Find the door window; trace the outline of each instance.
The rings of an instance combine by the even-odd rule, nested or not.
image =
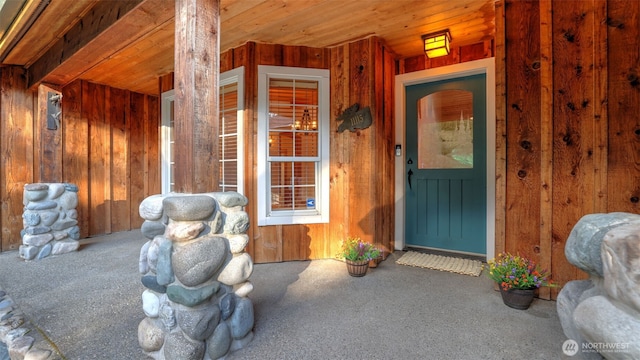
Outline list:
[[[418,127],[418,168],[423,169],[440,169],[473,168],[473,93],[465,90],[444,90],[433,93],[421,98],[417,103]]]

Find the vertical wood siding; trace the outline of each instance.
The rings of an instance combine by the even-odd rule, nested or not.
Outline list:
[[[586,214],[596,212],[594,187],[596,165],[594,161],[593,152],[596,141],[593,105],[596,70],[594,66],[593,37],[596,25],[594,21],[594,1],[583,1],[570,4],[560,1],[553,1],[553,14],[545,19],[552,24],[554,42],[553,47],[554,75],[551,83],[542,84],[554,89],[553,106],[553,156],[554,160],[553,177],[553,210],[557,215],[553,218],[552,233],[552,260],[554,279],[563,283],[578,277],[578,269],[565,261],[564,246],[572,228],[579,219]]]
[[[532,258],[536,261],[540,260],[537,255],[540,243],[541,159],[541,143],[540,70],[540,21],[537,3],[529,2],[518,2],[517,7],[507,4],[507,19],[510,19],[511,11],[515,12],[524,11],[528,16],[520,16],[506,23],[506,66],[509,71],[507,75],[507,120],[506,125],[507,143],[506,154],[508,159],[506,177],[507,184],[506,203],[507,215],[506,220],[507,238],[505,250],[514,253],[519,253]],[[521,41],[520,37],[522,33],[529,34],[528,41]]]
[[[497,102],[496,167],[496,251],[508,250],[532,257],[550,269],[559,284],[586,276],[566,261],[563,248],[570,231],[581,216],[592,213],[621,211],[640,213],[640,71],[636,49],[640,48],[640,3],[620,0],[592,0],[573,2],[558,0],[504,0],[496,3],[496,40],[454,48],[448,57],[430,60],[423,56],[395,61],[393,54],[380,39],[374,37],[326,49],[249,43],[220,55],[221,71],[245,66],[245,192],[251,202],[246,211],[255,220],[258,190],[255,176],[257,132],[257,68],[258,64],[322,68],[331,70],[331,107],[330,224],[258,227],[252,220],[248,250],[256,263],[334,257],[341,239],[354,235],[393,249],[393,177],[385,174],[393,174],[393,75],[488,57],[496,55]],[[158,114],[158,98],[80,81],[64,87],[62,129],[55,131],[45,130],[39,107],[45,96],[27,91],[22,70],[12,67],[0,68],[0,141],[1,161],[0,198],[1,251],[16,249],[20,243],[23,184],[40,181],[69,181],[80,186],[79,220],[82,236],[139,228],[142,222],[136,210],[143,197],[160,192]],[[354,132],[336,133],[335,117],[355,102],[371,107],[375,123],[370,128]],[[160,91],[173,88],[172,74],[159,78]],[[56,164],[52,172],[39,165],[46,159]],[[558,289],[540,293],[544,298],[555,298]]]
[[[609,0],[607,6],[606,23],[600,25],[605,28],[608,45],[608,81],[602,85],[607,87],[608,125],[608,142],[605,146],[608,150],[607,185],[598,196],[607,196],[607,211],[622,211],[640,213],[640,56],[638,52],[640,48],[640,2],[635,1]],[[598,43],[598,49],[604,47]]]
[[[24,184],[39,182],[69,182],[79,185],[78,221],[82,237],[135,229],[141,227],[142,221],[138,214],[138,207],[143,197],[160,192],[158,135],[159,109],[159,98],[77,80],[61,90],[63,96],[62,107],[63,115],[58,130],[46,130],[46,113],[41,110],[46,104],[46,92],[56,90],[44,87],[35,92],[28,91],[21,70],[16,67],[6,67],[1,70],[2,97],[0,104],[0,146],[2,150],[0,192],[2,203],[0,218],[2,228],[1,251],[16,250],[21,245],[22,216],[23,208],[22,197]]]
[[[496,252],[507,250],[531,257],[552,271],[554,280],[562,285],[571,280],[585,278],[585,274],[569,263],[564,256],[564,246],[571,230],[577,221],[586,214],[622,211],[640,214],[640,117],[640,74],[637,51],[628,50],[640,48],[640,3],[617,0],[593,0],[573,2],[558,0],[531,1],[507,0],[496,3],[496,32],[495,42],[496,64]],[[423,57],[399,60],[400,73],[415,71],[474,58],[462,55],[473,48],[478,56],[482,56],[479,45],[460,49],[436,63]],[[541,298],[556,298],[559,288],[541,290]]]
[[[131,111],[131,99],[129,91],[112,88],[107,88],[106,97],[106,112],[105,116],[111,120],[111,169],[110,173],[111,193],[111,232],[117,232],[124,231],[133,228],[130,214],[132,207],[132,203],[129,194],[131,176],[139,176],[137,169],[131,167],[130,157],[131,141],[130,115]]]
[[[158,135],[159,119],[158,111],[159,105],[157,97],[137,93],[82,81],[76,81],[63,89],[64,155],[62,161],[63,181],[77,184],[80,188],[78,209],[81,236],[84,237],[139,228],[143,222],[138,213],[138,206],[144,197],[160,192]]]
[[[569,281],[587,276],[568,262],[564,255],[565,243],[574,224],[585,214],[622,211],[640,213],[640,172],[639,167],[640,103],[637,53],[629,50],[640,48],[638,15],[640,7],[636,2],[596,0],[573,2],[548,0],[544,1],[508,1],[504,2],[506,41],[506,91],[504,103],[497,103],[507,112],[506,173],[505,249],[531,256],[550,269],[556,282],[562,285]],[[541,293],[541,297],[556,298],[559,288]],[[526,152],[522,145],[527,145],[532,151]]]
[[[2,229],[0,242],[2,251],[17,250],[21,243],[20,232],[23,227],[22,215],[23,211],[23,189],[25,184],[33,182],[34,164],[34,100],[38,96],[30,91],[20,90],[26,88],[26,80],[22,69],[15,67],[3,67],[0,72],[0,224]]]
[[[257,161],[255,150],[257,139],[257,115],[255,110],[257,105],[257,65],[267,65],[330,69],[331,77],[330,204],[330,220],[329,224],[285,225],[257,227],[257,221],[252,221],[249,233],[251,240],[248,250],[256,263],[273,262],[334,257],[338,250],[340,241],[348,236],[359,236],[366,240],[393,250],[393,178],[384,175],[393,173],[393,83],[395,72],[395,61],[393,55],[380,40],[374,37],[329,49],[250,43],[221,54],[221,72],[241,66],[245,66],[245,193],[249,199],[247,210],[251,219],[255,219],[258,192],[256,175]],[[337,133],[336,117],[356,102],[363,106],[370,106],[375,123],[370,128],[353,132]]]

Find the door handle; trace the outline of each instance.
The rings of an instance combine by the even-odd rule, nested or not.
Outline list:
[[[413,174],[413,171],[410,169],[409,168],[408,175],[408,184],[410,189],[412,189],[411,178]]]

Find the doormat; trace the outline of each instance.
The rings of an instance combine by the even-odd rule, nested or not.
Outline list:
[[[478,260],[465,259],[438,255],[421,253],[412,251],[408,251],[396,261],[397,264],[424,268],[461,274],[475,276],[479,276],[483,268],[482,262]]]

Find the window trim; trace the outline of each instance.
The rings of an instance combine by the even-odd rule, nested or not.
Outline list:
[[[171,130],[169,125],[171,121],[171,105],[175,100],[175,90],[172,89],[162,93],[161,96],[161,131],[160,135],[161,149],[161,194],[167,194],[171,192],[171,166],[170,162],[171,154],[171,146],[168,140]]]
[[[236,191],[241,194],[244,194],[244,167],[245,163],[244,158],[245,156],[244,151],[245,147],[244,142],[244,133],[245,129],[244,124],[244,66],[236,68],[220,74],[219,88],[221,86],[237,83],[237,95],[238,99],[237,108],[237,144],[237,186]]]
[[[330,72],[326,69],[316,69],[258,65],[258,111],[257,164],[258,190],[257,209],[259,226],[296,224],[329,223],[329,174],[330,160],[329,143],[330,123]],[[283,210],[271,211],[271,197],[269,169],[268,140],[269,135],[268,122],[269,117],[268,102],[269,78],[276,78],[318,81],[319,88],[318,95],[318,135],[319,157],[316,186],[316,208],[312,210]],[[305,161],[304,157],[295,160]]]
[[[244,133],[245,129],[244,108],[245,103],[244,96],[244,67],[242,66],[225,72],[220,75],[219,87],[236,82],[238,84],[237,123],[237,187],[236,191],[241,194],[244,194],[244,174],[245,156]],[[160,131],[161,171],[161,194],[167,194],[171,192],[171,164],[170,166],[171,147],[168,138],[171,130],[169,126],[171,113],[170,114],[171,103],[175,101],[175,90],[173,89],[161,93],[161,127]]]

